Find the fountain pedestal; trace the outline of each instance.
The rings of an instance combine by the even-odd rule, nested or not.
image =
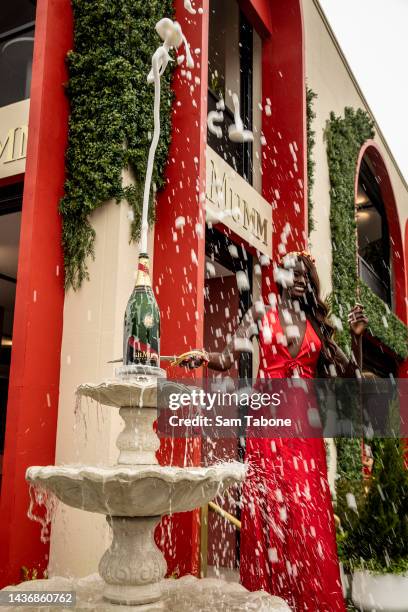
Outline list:
[[[160,583],[165,575],[167,566],[162,554],[154,541],[154,530],[161,520],[161,516],[155,517],[106,517],[113,531],[113,540],[109,549],[105,552],[100,561],[98,570],[105,583],[103,595],[105,599],[114,603],[127,605],[146,604],[156,602],[161,599],[162,593]]]
[[[160,446],[158,438],[153,434],[153,424],[157,417],[157,410],[154,408],[143,408],[121,407],[119,413],[125,423],[125,428],[119,435],[116,444],[120,452],[118,460],[118,464],[137,465],[154,465],[158,464],[156,456],[156,452]]]

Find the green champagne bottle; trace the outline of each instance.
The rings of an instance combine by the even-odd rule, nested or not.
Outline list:
[[[152,289],[149,271],[149,259],[147,254],[141,252],[139,259],[137,276],[135,286],[127,305],[124,320],[124,342],[123,359],[124,365],[138,364],[145,365],[159,366],[160,354],[160,315],[157,303]]]

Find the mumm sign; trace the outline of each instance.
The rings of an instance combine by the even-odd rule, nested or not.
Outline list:
[[[24,173],[25,169],[25,161],[27,150],[28,124],[29,100],[24,101],[1,108],[0,109],[0,179],[18,174]]]
[[[214,150],[207,146],[206,151],[206,211],[207,221],[214,223],[222,223],[252,246],[262,253],[272,257],[272,207],[261,195],[228,165]]]

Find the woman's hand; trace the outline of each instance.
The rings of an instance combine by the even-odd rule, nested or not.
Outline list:
[[[196,350],[189,351],[177,357],[171,364],[173,366],[187,367],[189,369],[194,369],[208,364],[209,360],[209,356],[207,352],[203,349],[194,349]]]
[[[362,305],[357,302],[351,310],[348,315],[348,320],[352,333],[356,336],[360,336],[364,332],[368,325],[368,319],[364,312],[364,309]]]

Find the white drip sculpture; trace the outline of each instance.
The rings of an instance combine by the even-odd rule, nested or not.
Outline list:
[[[163,43],[155,52],[152,57],[152,68],[148,75],[147,80],[150,83],[154,83],[155,92],[154,99],[154,129],[152,141],[149,151],[144,190],[141,229],[141,243],[140,252],[147,253],[148,211],[152,176],[156,151],[160,135],[160,107],[161,85],[161,76],[164,72],[168,64],[172,59],[169,52],[172,48],[177,49],[184,43],[186,58],[186,64],[189,69],[194,68],[194,61],[191,55],[190,48],[185,36],[179,23],[167,18],[163,18],[156,25],[156,30],[163,42]],[[178,63],[182,63],[185,58],[181,55]]]
[[[254,139],[252,131],[244,129],[243,122],[240,115],[240,104],[238,96],[234,93],[232,97],[234,108],[234,124],[230,125],[228,131],[229,139],[233,142],[237,143],[252,142]]]

